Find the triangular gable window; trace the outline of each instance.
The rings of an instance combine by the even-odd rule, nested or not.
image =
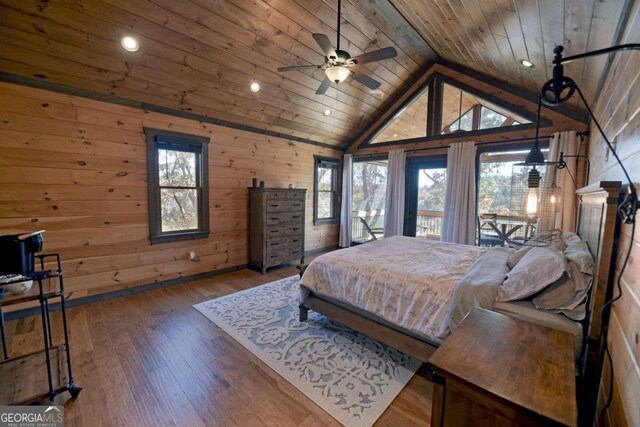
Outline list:
[[[449,84],[445,83],[443,87],[442,124],[441,134],[446,134],[463,131],[473,131],[503,127],[519,124],[531,123],[531,121],[503,107],[496,105],[477,96]]]
[[[426,89],[412,100],[408,105],[401,109],[375,137],[371,142],[373,144],[414,138],[425,137],[427,130],[428,102],[429,92],[427,87]]]

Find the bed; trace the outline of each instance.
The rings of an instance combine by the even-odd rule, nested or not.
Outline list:
[[[402,237],[395,237],[323,255],[309,265],[301,281],[300,320],[306,320],[309,309],[318,312],[426,362],[448,333],[446,319],[451,298],[455,297],[456,285],[481,256],[493,258],[494,254],[487,255],[488,248],[423,241]],[[613,271],[619,227],[617,212],[621,189],[621,183],[603,181],[578,190],[579,199],[577,233],[586,244],[594,260],[593,277],[584,310],[583,320],[574,321],[561,314],[542,312],[526,301],[494,304],[493,310],[565,331],[575,336],[579,378],[582,383],[583,399],[593,402],[597,395],[604,354],[603,346],[609,316],[600,317],[600,313],[605,302],[612,295]]]

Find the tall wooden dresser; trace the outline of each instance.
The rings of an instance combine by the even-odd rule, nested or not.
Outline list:
[[[249,188],[250,215],[249,236],[249,264],[265,273],[267,268],[296,260],[304,261],[305,201],[306,189],[289,189],[263,188]]]

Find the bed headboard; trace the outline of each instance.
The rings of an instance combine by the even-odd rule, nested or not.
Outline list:
[[[621,198],[621,181],[600,181],[576,191],[580,199],[578,213],[577,232],[588,245],[595,261],[594,277],[585,324],[586,328],[584,347],[584,354],[578,391],[581,416],[584,422],[579,425],[592,425],[596,410],[604,359],[604,349],[609,319],[608,311],[601,317],[603,306],[613,295],[615,269],[620,225],[617,208]]]

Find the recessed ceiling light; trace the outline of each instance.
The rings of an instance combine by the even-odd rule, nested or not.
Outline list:
[[[124,49],[131,52],[135,52],[139,50],[140,45],[138,40],[135,38],[131,36],[126,36],[121,39],[121,44]]]
[[[326,116],[329,116],[331,114],[331,110],[330,109],[326,109],[324,112],[325,117]]]
[[[257,82],[252,82],[250,85],[250,91],[255,93],[260,91],[261,89],[261,85]]]
[[[531,62],[527,60],[523,59],[520,59],[519,61],[524,67],[531,68],[535,68],[535,65]]]
[[[393,138],[399,137],[398,136],[398,134],[393,134]]]

